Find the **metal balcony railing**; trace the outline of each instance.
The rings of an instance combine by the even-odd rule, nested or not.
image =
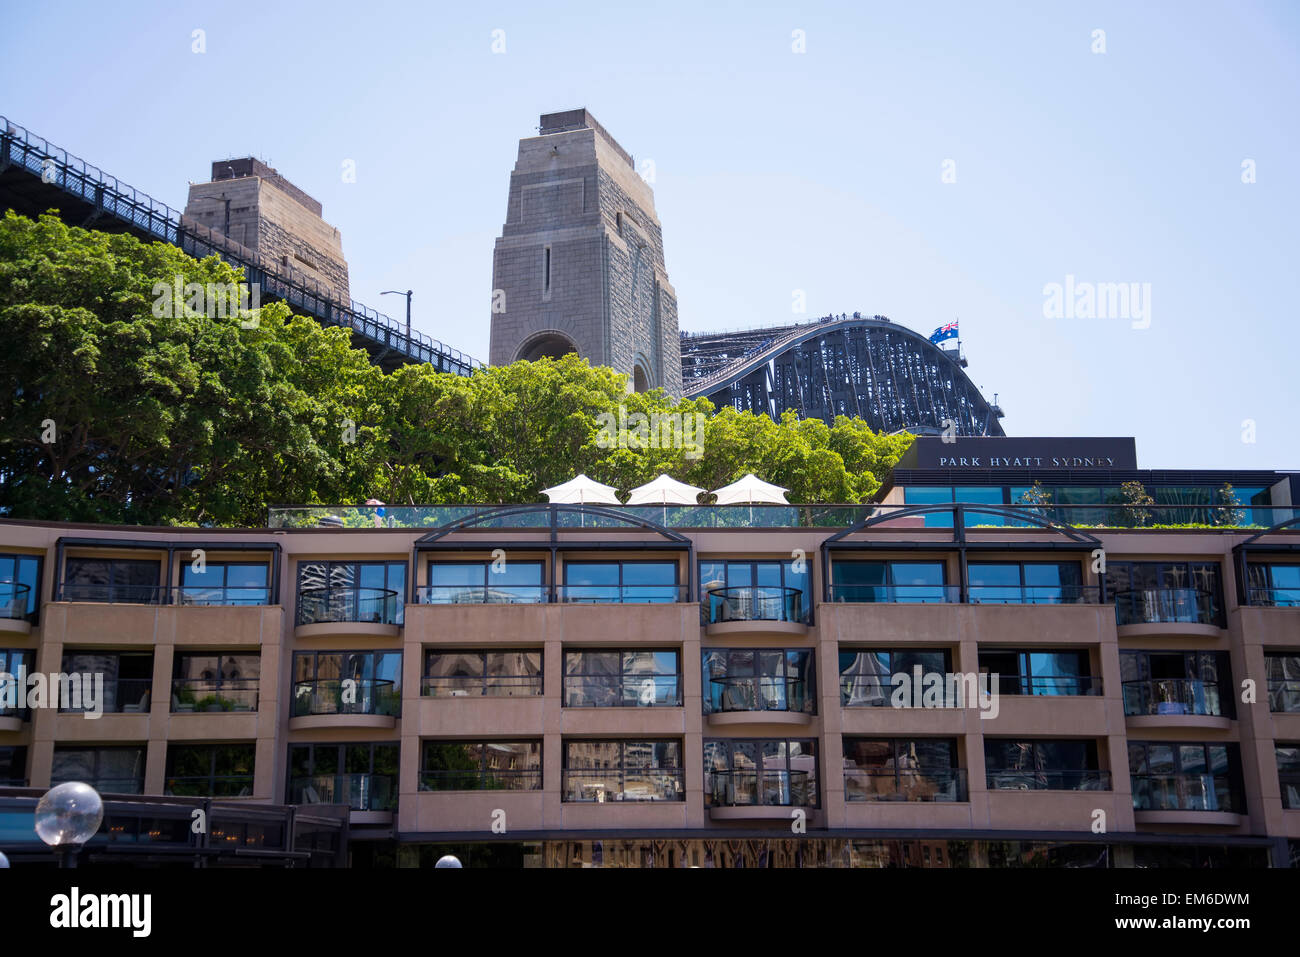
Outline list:
[[[1133,773],[1131,777],[1133,794],[1133,806],[1135,810],[1175,810],[1243,812],[1243,801],[1226,775],[1190,773],[1146,774]]]
[[[813,713],[816,701],[809,693],[809,684],[805,679],[774,675],[749,675],[710,678],[711,702],[714,710],[721,712],[744,712],[767,711]]]
[[[1094,769],[1005,769],[1001,770],[987,769],[986,774],[986,783],[989,790],[1051,790],[1068,791],[1091,790],[1111,790],[1111,772]]]
[[[799,589],[781,586],[735,586],[708,589],[706,595],[707,622],[711,624],[736,621],[776,621],[798,623],[807,623],[807,614],[803,594]]]
[[[543,678],[542,674],[520,675],[508,675],[490,674],[480,675],[427,676],[422,679],[421,695],[428,697],[535,697],[543,694]]]
[[[546,603],[548,599],[547,585],[490,585],[482,586],[460,585],[426,585],[417,589],[417,597],[420,604],[527,604]]]
[[[568,674],[563,677],[564,707],[577,708],[621,707],[681,707],[681,678],[676,675],[654,675],[640,674],[618,675],[592,675]]]
[[[1022,696],[1096,696],[1102,694],[1102,680],[1100,676],[1078,675],[1024,675],[1002,674],[990,689],[1001,695]]]
[[[392,679],[359,679],[315,679],[295,682],[291,716],[296,717],[316,715],[368,715],[397,716],[400,712],[401,698]]]
[[[1219,612],[1212,593],[1208,590],[1193,588],[1152,588],[1148,589],[1118,591],[1115,596],[1117,624],[1121,626],[1148,623],[1180,623],[1219,624]]]
[[[164,794],[174,796],[201,797],[247,797],[253,795],[254,779],[253,774],[236,774],[232,775],[182,777],[169,777],[165,779]]]
[[[350,774],[299,776],[291,778],[289,790],[291,804],[344,804],[354,811],[387,811],[395,809],[397,796],[393,775],[373,773],[354,773]]]
[[[969,800],[967,788],[967,770],[958,768],[844,769],[845,801],[877,802],[894,801],[917,802],[964,802]]]
[[[309,588],[299,590],[297,604],[297,624],[346,623],[398,624],[402,605],[400,597],[395,590],[371,587]]]
[[[808,807],[816,805],[816,776],[805,770],[766,769],[761,771],[713,769],[706,769],[705,790],[709,805],[726,807],[743,806],[779,806]]]
[[[1251,587],[1246,590],[1246,603],[1253,606],[1274,607],[1300,607],[1300,588],[1288,587]]]
[[[28,617],[28,607],[31,590],[29,586],[21,583],[6,580],[0,582],[0,618],[15,620],[22,620]]]
[[[1132,680],[1123,682],[1124,714],[1132,716],[1165,715],[1186,715],[1223,716],[1218,682],[1190,679],[1162,679]]]
[[[564,770],[562,777],[562,801],[576,803],[602,803],[620,801],[684,801],[684,775],[681,769],[651,768],[628,768],[624,769],[582,769]]]
[[[1046,604],[1050,605],[1069,604],[1097,604],[1100,599],[1100,588],[1096,586],[1070,585],[1015,586],[1001,585],[971,584],[968,588],[968,601],[972,604],[1027,604],[1031,605]]]
[[[959,603],[961,599],[960,587],[956,585],[882,585],[832,584],[830,588],[831,601],[849,603]]]
[[[177,678],[172,681],[171,712],[176,713],[251,712],[258,710],[259,679],[235,679]]]

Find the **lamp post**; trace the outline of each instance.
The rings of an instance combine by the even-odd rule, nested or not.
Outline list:
[[[103,805],[100,796],[94,788],[82,782],[68,782],[51,788],[39,801],[35,813],[35,831],[42,841],[56,850],[60,867],[77,867],[77,850],[97,833],[103,819]]]
[[[406,299],[406,334],[409,341],[411,334],[411,308],[412,290],[407,289],[404,293],[400,291],[387,291],[381,292],[381,295],[390,294],[404,295]]]
[[[459,859],[453,855],[445,855],[438,860],[435,865],[435,869],[450,868],[459,869],[463,866]]]

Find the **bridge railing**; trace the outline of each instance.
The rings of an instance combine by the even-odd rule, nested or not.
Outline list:
[[[429,363],[439,370],[466,376],[484,364],[416,330],[407,331],[405,325],[356,301],[342,302],[324,285],[309,277],[285,277],[278,268],[269,268],[256,252],[242,248],[236,253],[232,241],[193,221],[183,222],[181,213],[71,154],[0,115],[0,166],[15,165],[127,224],[199,258],[215,253],[234,267],[245,269],[245,282],[257,282],[264,295],[280,299],[326,323],[347,326],[361,336],[412,359]]]

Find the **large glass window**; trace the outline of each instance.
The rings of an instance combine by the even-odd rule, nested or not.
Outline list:
[[[1236,716],[1228,653],[1211,651],[1152,651],[1120,650],[1125,715],[1217,715]]]
[[[41,573],[43,562],[42,557],[9,553],[0,553],[0,617],[14,619],[25,618],[35,625],[39,619]]]
[[[755,649],[712,648],[702,650],[703,713],[738,711],[770,711],[816,713],[816,693],[812,651],[804,649]]]
[[[140,559],[67,557],[61,595],[62,601],[105,602],[155,604],[162,598],[160,586],[161,562],[157,559]]]
[[[401,671],[402,653],[398,651],[368,651],[299,652],[294,654],[294,691],[292,716],[332,714],[368,714],[398,716],[401,711]]]
[[[1285,651],[1285,652],[1265,652],[1265,661],[1270,711],[1284,713],[1300,713],[1300,652]]]
[[[543,584],[543,564],[539,561],[481,561],[459,562],[431,561],[428,566],[429,585],[421,591],[423,602],[435,604],[471,603],[540,603],[546,601],[546,590]]]
[[[475,650],[457,651],[440,649],[426,652],[422,694],[431,697],[501,697],[543,695],[543,653],[539,650],[501,650],[483,651]]]
[[[254,782],[255,744],[186,745],[169,744],[164,794],[182,796],[241,797],[253,795]]]
[[[542,786],[541,741],[426,740],[423,744],[419,789],[431,791],[450,790],[540,790]]]
[[[25,649],[10,649],[0,648],[0,717],[17,717],[23,720],[30,720],[30,711],[27,707],[25,676],[32,673],[34,666],[34,651]]]
[[[705,806],[729,806],[748,805],[813,807],[818,805],[816,741],[811,739],[705,739],[704,744],[705,786]]]
[[[174,656],[171,709],[175,713],[221,711],[244,712],[257,710],[260,679],[260,655],[241,653],[178,653]]]
[[[392,561],[359,562],[355,561],[300,562],[298,579],[297,624],[302,625],[327,622],[355,622],[391,624],[402,624],[406,576],[406,562]]]
[[[1042,739],[1022,740],[985,737],[984,741],[987,787],[992,790],[1111,790],[1109,773],[1099,770],[1097,742],[1092,739]]]
[[[1300,744],[1292,743],[1278,743],[1275,747],[1275,755],[1278,768],[1280,789],[1284,809],[1300,810]],[[0,765],[0,778],[3,778],[3,769]]]
[[[1248,575],[1246,600],[1248,604],[1278,607],[1300,607],[1300,564],[1262,563],[1251,562],[1247,567]]]
[[[806,562],[785,561],[701,560],[699,564],[702,619],[706,624],[737,620],[769,620],[799,622],[807,622],[811,607],[809,592],[810,580]]]
[[[1244,812],[1240,783],[1241,779],[1239,755],[1236,744],[1130,741],[1128,746],[1134,810],[1194,810]]]
[[[832,562],[831,597],[834,602],[885,602],[928,603],[958,601],[957,588],[947,586],[944,562],[918,561],[866,561],[838,559]]]
[[[342,743],[291,744],[289,751],[288,802],[292,804],[332,803],[345,804],[354,811],[386,811],[396,808],[400,745],[395,742],[350,742]]]
[[[196,571],[191,563],[183,563],[181,567],[181,584],[178,590],[178,603],[184,605],[266,605],[270,601],[269,566],[266,562],[214,562],[208,561],[202,571]]]
[[[83,781],[103,793],[141,794],[143,789],[146,750],[143,746],[105,747],[56,746],[52,756],[51,785],[74,781]]]
[[[1210,562],[1109,562],[1106,571],[1106,594],[1115,601],[1118,624],[1174,622],[1223,625],[1223,603],[1219,564]]]
[[[564,707],[675,707],[681,705],[681,673],[680,652],[673,650],[629,650],[592,649],[565,652]]]
[[[678,581],[679,564],[674,561],[615,561],[611,562],[569,561],[564,564],[564,584],[560,591],[561,601],[592,603],[669,603],[679,601],[682,596]]]
[[[101,675],[103,683],[103,699],[98,708],[106,713],[146,713],[150,712],[154,661],[152,652],[111,652],[65,651],[62,661],[62,671],[68,675],[82,675],[82,701],[60,701],[60,711],[79,713],[96,710],[85,697],[86,681],[98,682]]]
[[[969,599],[971,603],[1002,604],[1071,604],[1097,600],[1096,591],[1083,588],[1081,565],[1077,562],[972,562],[968,564]]]
[[[957,767],[957,740],[949,738],[874,739],[845,736],[843,742],[845,800],[850,801],[932,801],[955,802],[968,800],[964,770]]]
[[[990,650],[980,649],[979,654],[979,672],[998,675],[996,686],[998,694],[1062,696],[1096,695],[1101,693],[1101,680],[1090,675],[1089,652],[1081,650]]]
[[[23,746],[0,746],[0,787],[24,787],[27,783],[26,771],[27,757],[27,748]]]
[[[567,802],[644,801],[684,801],[684,778],[682,764],[682,746],[679,740],[621,740],[565,740],[564,745],[564,763],[563,800]]]
[[[873,649],[847,650],[839,651],[841,703],[845,707],[873,707],[892,706],[894,702],[894,675],[904,675],[909,683],[905,686],[900,683],[898,700],[903,707],[912,707],[917,697],[911,690],[919,673],[923,683],[926,675],[935,674],[945,676],[951,673],[951,652],[947,649]],[[955,707],[956,701],[948,694],[949,684],[944,681],[944,707]]]

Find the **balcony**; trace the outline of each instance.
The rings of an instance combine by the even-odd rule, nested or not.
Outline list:
[[[1130,635],[1191,634],[1218,637],[1220,626],[1220,615],[1213,594],[1207,590],[1192,588],[1155,588],[1151,589],[1118,591],[1115,596],[1116,621],[1118,628],[1127,628]]]
[[[556,585],[552,598],[552,589],[546,585],[425,585],[416,590],[419,604],[547,604],[552,602],[562,604],[666,604],[686,602],[688,590],[685,586],[645,584],[603,585]]]
[[[681,681],[678,675],[585,675],[571,674],[564,677],[563,687],[564,697],[563,706],[567,708],[610,708],[681,707]]]
[[[1005,791],[1108,791],[1112,790],[1110,772],[1096,769],[1006,769],[1006,770],[986,770],[986,782],[988,790]]]
[[[468,697],[519,697],[528,698],[543,695],[543,676],[539,674],[514,675],[489,674],[485,675],[434,676],[422,678],[421,695],[429,698]]]
[[[309,588],[300,590],[297,598],[296,637],[321,637],[335,635],[370,635],[378,637],[397,637],[401,626],[403,606],[400,596],[395,590],[371,587],[348,587],[344,588]]]
[[[778,820],[787,821],[791,819],[790,808],[813,808],[817,803],[815,772],[803,770],[723,770],[705,771],[705,796],[711,819],[717,820],[746,819]]]
[[[1245,603],[1252,606],[1261,607],[1300,608],[1300,588],[1288,587],[1251,587],[1246,590]]]
[[[291,730],[346,727],[392,728],[400,712],[401,701],[393,680],[381,679],[316,679],[295,682],[289,725]]]
[[[417,589],[417,600],[420,604],[433,605],[460,604],[532,604],[547,603],[549,596],[547,586],[539,585],[495,585],[483,586],[457,585],[426,585]]]
[[[30,586],[12,581],[0,581],[0,633],[6,633],[26,635],[32,630],[27,611],[30,597]]]
[[[979,585],[973,584],[968,587],[968,603],[973,604],[1025,605],[1099,604],[1101,590],[1096,586],[1068,585],[1021,586],[1003,585]]]
[[[1138,823],[1210,823],[1237,824],[1245,810],[1243,799],[1225,775],[1188,773],[1144,774],[1131,774],[1135,818]]]
[[[1005,696],[1033,697],[1098,696],[1102,695],[1102,680],[1099,676],[1079,675],[1021,675],[1005,674],[999,675],[995,688],[997,694]]]
[[[679,769],[630,768],[623,770],[614,769],[598,770],[575,769],[563,771],[562,802],[577,803],[640,802],[684,802],[684,790],[683,772]]]
[[[66,583],[59,585],[57,601],[109,604],[124,604],[237,607],[242,606],[264,606],[270,604],[270,590],[265,587],[242,587],[174,586]]]
[[[139,678],[137,679],[104,679],[102,687],[102,700],[96,703],[104,714],[148,714],[151,707],[152,678]],[[76,714],[93,713],[93,709],[88,706],[84,692],[81,696],[80,706],[76,705],[63,706],[64,702],[60,701],[59,714]],[[84,673],[79,675],[86,684],[94,676]],[[70,698],[76,697],[70,694]]]
[[[221,679],[179,678],[172,681],[171,713],[188,713],[256,712],[258,708],[259,681],[255,679]]]
[[[302,776],[290,778],[289,803],[299,805],[322,804],[345,804],[351,811],[349,816],[351,824],[386,823],[392,821],[392,813],[398,804],[393,775],[386,774],[355,773],[349,774]]]
[[[1279,771],[1279,780],[1283,809],[1300,810],[1300,771]]]
[[[815,699],[806,680],[775,675],[714,677],[710,681],[713,710],[708,715],[709,724],[719,725],[770,723],[779,724],[807,724],[811,722],[815,709]]]
[[[805,635],[809,612],[802,590],[783,586],[734,586],[709,588],[705,591],[703,607],[707,635],[756,632]]]
[[[164,794],[170,796],[228,798],[253,796],[254,780],[253,774],[237,775],[190,777],[170,777],[165,779]]]
[[[1231,720],[1222,713],[1219,683],[1192,679],[1151,679],[1123,681],[1124,713],[1129,727],[1191,726],[1228,729]]]
[[[481,768],[464,769],[443,769],[421,771],[419,779],[419,791],[521,791],[542,790],[542,772],[540,768],[511,769]]]
[[[917,768],[901,769],[844,769],[845,800],[849,802],[938,802],[963,803],[969,800],[967,785],[967,770],[962,768],[934,769]]]
[[[1269,679],[1268,685],[1269,710],[1273,713],[1300,714],[1300,679]]]
[[[961,591],[959,586],[942,584],[908,585],[830,585],[831,602],[875,604],[884,603],[948,604],[961,602]]]

